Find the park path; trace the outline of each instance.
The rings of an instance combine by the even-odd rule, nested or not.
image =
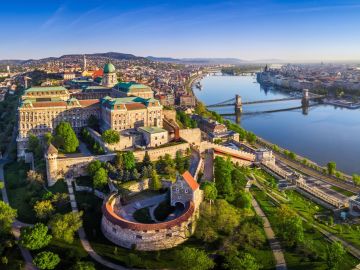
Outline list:
[[[257,215],[261,217],[263,221],[263,226],[265,233],[266,236],[268,240],[276,262],[276,269],[279,270],[287,270],[286,262],[285,259],[284,254],[281,248],[281,245],[279,241],[275,236],[275,234],[268,219],[260,207],[256,200],[255,200],[253,196],[252,199],[251,203]],[[245,189],[246,192],[249,192],[252,182],[251,180],[248,180]]]
[[[127,270],[129,269],[123,266],[119,265],[118,265],[106,260],[98,254],[96,252],[92,247],[86,236],[86,234],[83,227],[81,227],[78,231],[79,237],[82,245],[84,249],[89,255],[89,256],[97,262],[111,269],[120,270]],[[70,201],[72,209],[72,212],[78,212],[78,209],[71,180],[67,179],[66,181],[68,189]]]

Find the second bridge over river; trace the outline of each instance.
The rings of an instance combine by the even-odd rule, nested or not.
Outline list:
[[[241,96],[237,95],[233,98],[214,104],[207,105],[208,108],[221,107],[226,107],[233,106],[234,108],[234,115],[243,113],[242,112],[242,106],[244,105],[248,105],[266,103],[270,103],[288,101],[297,100],[301,101],[301,105],[297,107],[287,108],[285,108],[274,110],[274,112],[278,111],[282,111],[292,109],[297,109],[303,107],[308,107],[309,105],[309,101],[311,100],[315,100],[320,101],[321,99],[325,97],[323,95],[319,95],[312,93],[309,92],[308,89],[304,89],[302,93],[302,97],[290,97],[275,99],[265,100],[247,101],[243,102],[241,98]],[[260,112],[251,112],[254,113],[262,113]],[[266,112],[273,112],[271,111],[263,111]]]

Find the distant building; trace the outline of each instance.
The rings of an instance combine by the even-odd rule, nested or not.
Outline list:
[[[66,80],[70,80],[75,79],[76,75],[75,73],[69,72],[64,72],[62,75],[63,78],[66,82]]]
[[[192,95],[181,95],[179,98],[179,105],[181,106],[190,107],[194,107],[196,104],[196,98]]]
[[[37,101],[49,101],[56,98],[59,100],[65,101],[69,99],[70,98],[70,94],[68,90],[65,87],[61,86],[57,86],[55,87],[52,86],[48,87],[32,87],[26,90],[25,91],[24,95],[22,96],[22,100],[29,99]]]

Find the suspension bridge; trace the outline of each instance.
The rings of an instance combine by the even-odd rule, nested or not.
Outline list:
[[[240,96],[238,94],[233,98],[220,102],[213,104],[207,105],[208,108],[225,107],[234,106],[235,112],[231,115],[246,114],[267,113],[285,111],[309,107],[309,102],[312,100],[319,101],[326,96],[310,93],[307,89],[303,89],[302,97],[290,97],[273,99],[250,101],[243,102]],[[245,105],[259,104],[268,103],[281,102],[288,101],[292,101],[294,100],[298,100],[302,102],[299,106],[288,108],[282,108],[274,110],[260,111],[245,113],[243,113],[242,106]],[[230,115],[229,113],[225,115]]]

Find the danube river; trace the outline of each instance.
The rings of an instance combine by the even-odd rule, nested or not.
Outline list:
[[[310,107],[306,115],[301,109],[289,111],[248,115],[242,115],[240,125],[246,129],[251,131],[263,138],[308,158],[316,162],[321,165],[325,165],[329,161],[336,161],[338,169],[349,174],[356,173],[360,173],[360,110],[353,110],[326,105],[319,105]],[[209,76],[201,79],[202,90],[192,88],[198,99],[207,104],[214,104],[231,98],[238,94],[241,96],[243,101],[250,101],[288,97],[287,94],[272,88],[265,90],[257,83],[255,77],[251,76]],[[288,101],[280,102],[242,106],[244,112],[264,111],[301,106],[301,101]],[[234,110],[231,106],[226,108],[211,108],[220,113],[230,113]],[[235,117],[230,116],[229,119],[235,121]]]

